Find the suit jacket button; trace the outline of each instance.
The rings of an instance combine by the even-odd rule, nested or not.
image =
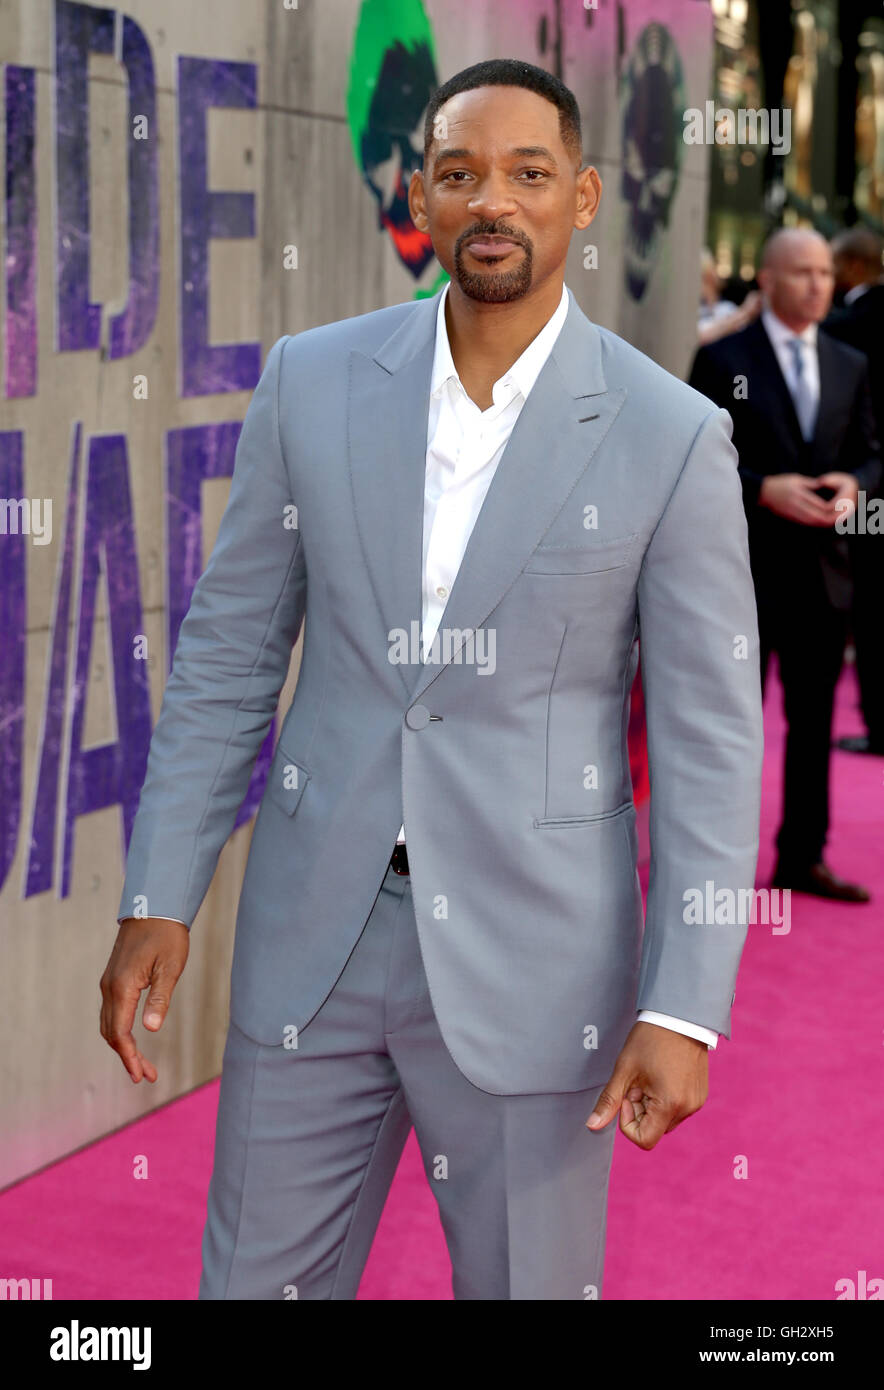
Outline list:
[[[406,713],[405,720],[408,727],[415,730],[423,729],[430,722],[430,713],[428,709],[425,705],[419,703],[409,708]]]

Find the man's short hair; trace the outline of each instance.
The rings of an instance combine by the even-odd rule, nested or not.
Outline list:
[[[426,166],[433,140],[435,119],[440,108],[452,97],[462,92],[489,85],[519,86],[535,92],[558,107],[560,132],[563,143],[579,168],[582,161],[582,138],[579,108],[573,93],[556,77],[542,68],[518,59],[494,59],[480,62],[462,70],[436,89],[427,107],[424,125],[424,162]]]
[[[857,226],[838,232],[832,240],[833,252],[849,258],[853,258],[880,272],[882,267],[882,239],[868,228]]]

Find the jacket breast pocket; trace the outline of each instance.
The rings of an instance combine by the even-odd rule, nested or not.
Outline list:
[[[266,794],[274,803],[289,816],[293,815],[299,804],[305,787],[311,775],[304,765],[284,749],[280,743],[277,749],[268,776]]]
[[[597,540],[578,545],[538,545],[524,567],[523,573],[555,575],[574,575],[599,573],[620,568],[628,563],[639,533],[632,533],[622,537],[601,541]]]

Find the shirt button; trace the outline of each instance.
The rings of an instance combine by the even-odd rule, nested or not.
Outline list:
[[[437,596],[440,598],[446,598],[449,592],[447,588],[443,586],[438,586],[435,591]]]

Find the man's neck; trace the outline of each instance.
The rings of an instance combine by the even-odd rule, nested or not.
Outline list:
[[[552,317],[561,301],[563,281],[550,279],[527,296],[501,303],[487,303],[471,299],[451,280],[446,297],[445,320],[452,359],[465,390],[480,408],[487,409],[492,403],[491,388],[518,359]]]
[[[769,311],[783,326],[796,335],[800,335],[815,322],[813,319],[808,320],[789,317],[776,309],[771,305],[766,305]]]

